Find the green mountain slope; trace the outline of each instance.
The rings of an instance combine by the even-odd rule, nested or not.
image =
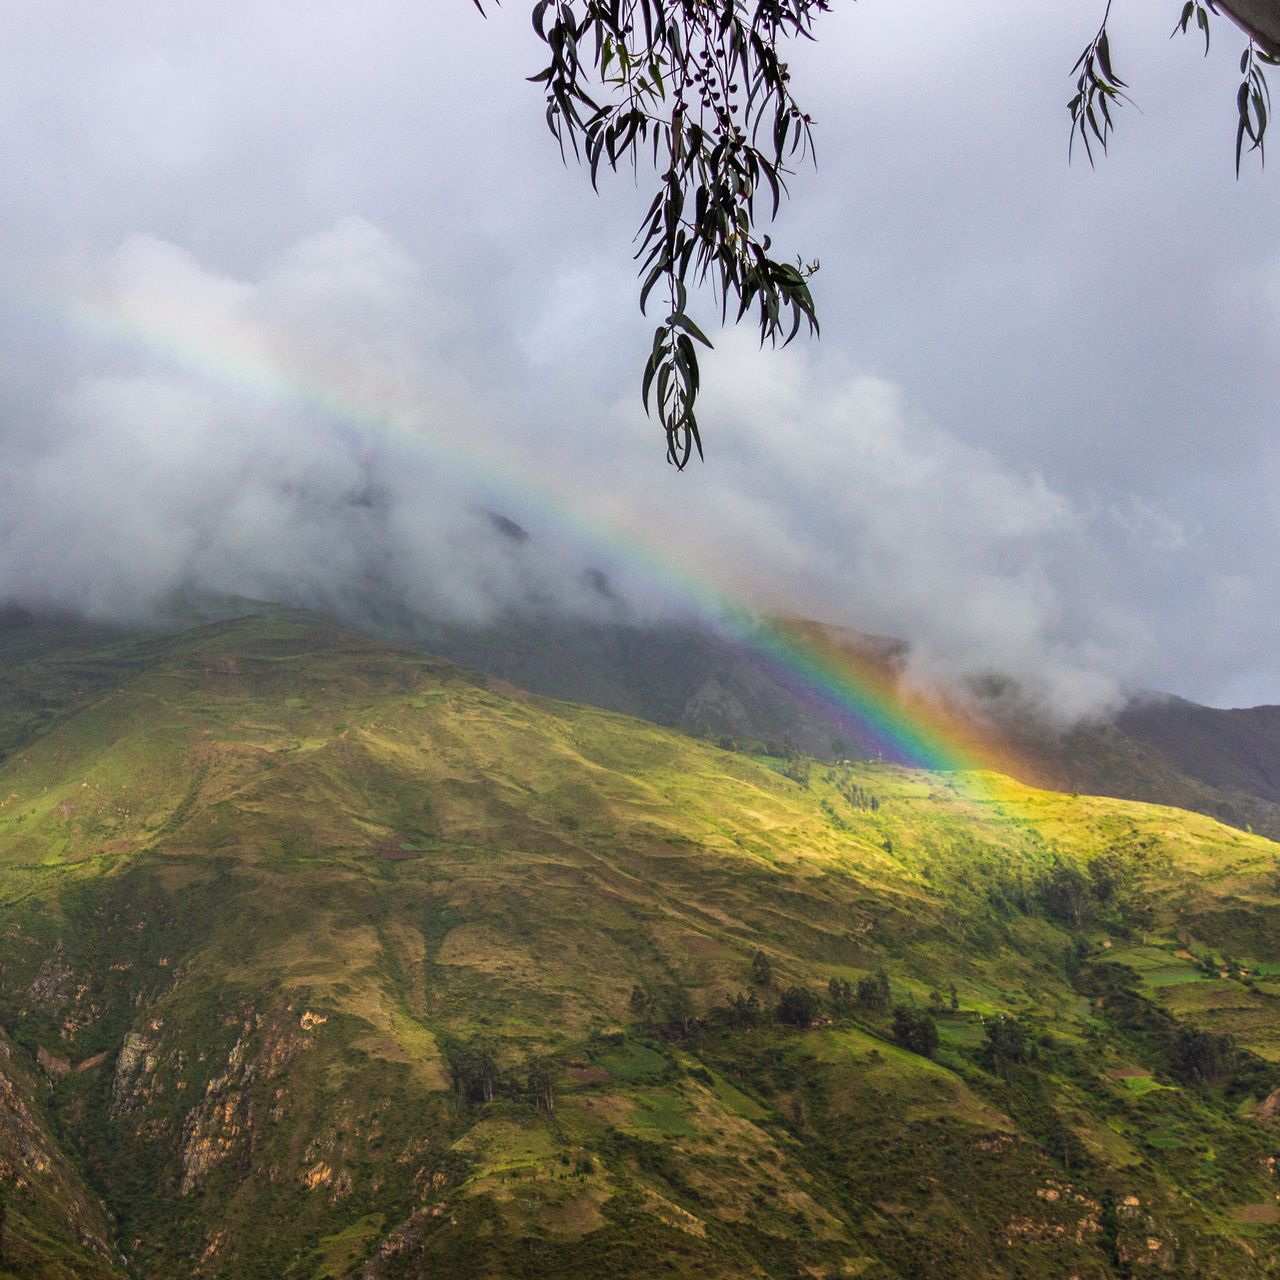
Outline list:
[[[674,623],[592,622],[552,615],[504,618],[482,625],[443,624],[393,616],[377,618],[386,633],[547,695],[616,710],[707,737],[793,744],[804,753],[830,759],[833,741],[843,742],[839,755],[875,754],[859,745],[856,727],[741,645],[699,626]],[[977,718],[985,737],[1003,744],[1009,770],[1033,785],[1175,805],[1280,839],[1280,707],[1219,710],[1156,694],[1133,700],[1115,713],[1064,728],[1004,689],[1001,697],[979,701],[975,709],[952,708],[959,723]],[[856,670],[870,665],[890,676],[899,669],[909,647],[902,642],[817,623],[788,620],[825,650],[852,654]]]
[[[0,718],[7,746],[0,781],[0,1161],[5,1212],[0,1276],[280,1277],[541,1276],[1268,1276],[1279,1240],[1274,1113],[1280,1105],[1280,847],[1195,814],[878,766],[776,768],[618,715],[532,697],[475,674],[286,612],[159,637],[65,636],[11,648]]]

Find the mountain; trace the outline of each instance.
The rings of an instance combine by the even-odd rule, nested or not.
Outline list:
[[[615,710],[714,739],[733,738],[781,753],[784,744],[819,758],[868,755],[850,722],[742,643],[693,623],[593,622],[553,615],[526,614],[471,626],[410,619],[391,624],[387,633],[542,694]],[[1133,698],[1114,713],[1065,726],[1016,695],[1005,681],[995,697],[941,698],[961,736],[977,736],[994,749],[1005,770],[1033,785],[1173,805],[1280,839],[1280,706],[1221,711],[1158,693]],[[909,647],[904,641],[788,618],[787,625],[817,647],[891,680],[902,669]]]
[[[530,608],[475,625],[427,619],[403,608],[369,601],[360,628],[494,675],[536,693],[617,711],[717,741],[727,740],[777,755],[793,750],[822,759],[875,757],[875,746],[859,740],[858,725],[743,639],[694,621],[638,621],[601,580],[595,589],[616,605],[609,620],[594,620]],[[1066,725],[1021,695],[1011,680],[996,680],[957,695],[943,690],[931,695],[930,720],[940,711],[960,738],[976,738],[1008,774],[1035,786],[1165,804],[1206,814],[1234,826],[1280,839],[1280,707],[1216,710],[1159,692],[1135,695],[1113,712]],[[788,616],[782,623],[808,646],[892,684],[907,663],[908,642]],[[173,619],[182,625],[253,614],[272,617],[281,607],[232,597],[201,595],[180,600]]]
[[[0,632],[0,1205],[0,1275],[58,1280],[190,1277],[636,1276],[1093,1277],[1151,1274],[1231,1278],[1270,1276],[1280,1231],[1275,1158],[1280,1091],[1280,846],[1199,815],[1151,805],[1049,792],[990,776],[932,775],[872,762],[838,765],[733,752],[620,714],[544,698],[420,652],[349,633],[303,612],[281,610],[144,637],[18,617]]]

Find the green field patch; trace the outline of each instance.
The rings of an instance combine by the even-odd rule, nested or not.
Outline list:
[[[656,1091],[646,1091],[634,1095],[633,1125],[644,1128],[654,1129],[668,1137],[694,1137],[697,1131],[688,1119],[692,1109],[684,1100],[671,1093]]]
[[[1188,1144],[1177,1130],[1167,1127],[1160,1126],[1148,1130],[1143,1134],[1144,1139],[1149,1145],[1161,1150],[1174,1150],[1187,1148]]]
[[[483,1118],[454,1144],[454,1150],[472,1155],[476,1162],[476,1171],[467,1182],[473,1191],[484,1189],[479,1184],[494,1176],[509,1176],[536,1170],[551,1162],[557,1154],[557,1149],[549,1134],[542,1128],[523,1125],[517,1121],[500,1116]]]
[[[1145,977],[1146,973],[1171,967],[1193,967],[1183,962],[1179,962],[1166,950],[1151,946],[1141,946],[1121,949],[1108,949],[1106,959],[1130,967]]]
[[[1149,1075],[1125,1076],[1123,1083],[1128,1091],[1138,1096],[1144,1096],[1153,1092],[1163,1090],[1176,1091],[1173,1086],[1162,1085]]]
[[[628,1039],[623,1046],[592,1054],[592,1060],[617,1080],[630,1084],[642,1084],[661,1079],[671,1071],[671,1064],[666,1057],[642,1041]]]
[[[1142,983],[1147,987],[1156,989],[1207,980],[1200,970],[1184,966],[1147,971],[1141,974]]]
[[[753,1122],[757,1122],[767,1119],[771,1113],[752,1098],[737,1088],[718,1074],[713,1074],[711,1089],[717,1099],[729,1114]]]
[[[937,1023],[940,1042],[944,1045],[961,1049],[979,1048],[985,1042],[985,1030],[980,1022],[953,1021],[944,1019]]]

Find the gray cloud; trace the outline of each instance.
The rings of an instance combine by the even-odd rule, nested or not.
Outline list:
[[[1206,65],[1150,5],[1124,9],[1115,42],[1144,113],[1127,112],[1114,155],[1095,171],[1065,164],[1065,77],[1093,15],[994,0],[979,11],[929,0],[912,13],[850,5],[824,21],[824,40],[796,58],[820,126],[822,168],[799,175],[777,238],[822,258],[823,342],[775,356],[727,335],[704,363],[708,464],[676,477],[634,401],[648,324],[635,314],[629,235],[644,194],[623,177],[596,200],[579,172],[561,170],[527,74],[538,54],[518,4],[484,23],[460,0],[455,11],[401,1],[280,6],[136,3],[100,7],[20,4],[10,16],[0,94],[17,173],[0,218],[0,262],[15,288],[1,302],[0,592],[118,612],[145,608],[180,583],[355,609],[372,594],[473,618],[519,596],[598,607],[579,571],[602,562],[647,609],[660,608],[671,576],[719,584],[731,595],[911,638],[928,670],[1004,668],[1071,708],[1095,704],[1126,683],[1164,687],[1211,701],[1276,701],[1280,450],[1274,434],[1280,267],[1273,245],[1275,175],[1231,176],[1234,35],[1224,26]],[[215,370],[164,354],[165,343],[92,334],[29,305],[46,295],[94,300],[112,324],[223,359]],[[363,426],[243,379],[266,366],[327,395]],[[527,547],[496,538],[484,512],[499,508],[535,531]]]

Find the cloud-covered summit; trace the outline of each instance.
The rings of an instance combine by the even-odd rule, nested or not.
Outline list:
[[[122,618],[158,611],[175,592],[192,588],[317,606],[355,617],[376,609],[473,622],[510,609],[553,608],[595,615],[610,605],[590,572],[604,571],[641,614],[707,608],[715,600],[794,612],[909,638],[921,672],[1000,671],[1072,714],[1104,704],[1134,672],[1143,623],[1103,592],[1087,614],[1057,584],[1104,559],[1102,521],[1032,473],[1022,473],[911,412],[902,389],[868,375],[818,376],[807,351],[765,358],[737,334],[723,340],[706,412],[732,428],[734,442],[688,484],[655,483],[643,470],[653,431],[633,405],[615,400],[601,424],[577,416],[548,422],[547,408],[465,374],[454,352],[470,318],[437,304],[425,265],[367,220],[347,219],[286,249],[252,278],[234,279],[157,237],[133,237],[102,257],[81,261],[80,289],[63,304],[64,336],[81,344],[77,377],[45,387],[43,429],[10,450],[4,471],[0,582],[4,596]],[[1170,546],[1170,527],[1131,520],[1125,536],[1138,556]],[[539,452],[554,429],[561,433],[554,477],[540,469]],[[602,429],[619,443],[603,457],[590,444]]]
[[[1216,702],[1280,701],[1275,618],[1280,615],[1280,446],[1277,437],[1275,173],[1231,170],[1237,47],[1225,26],[1207,60],[1142,6],[1117,7],[1112,46],[1143,112],[1127,112],[1110,157],[1095,170],[1065,162],[1067,70],[1090,33],[1076,7],[924,0],[911,9],[846,5],[823,17],[817,45],[794,49],[793,72],[818,123],[819,169],[797,174],[774,242],[818,258],[823,340],[774,354],[727,333],[703,362],[707,463],[678,477],[663,465],[660,435],[638,410],[638,378],[653,320],[636,315],[630,239],[647,197],[621,174],[598,198],[545,134],[529,16],[513,3],[482,20],[467,3],[317,0],[302,23],[290,7],[127,0],[98,8],[58,0],[12,7],[0,65],[12,181],[0,225],[0,594],[124,613],[147,610],[175,584],[304,601],[354,614],[374,601],[477,619],[516,602],[591,611],[613,606],[582,574],[597,567],[640,615],[727,597],[911,639],[923,671],[1009,671],[1071,709],[1095,704],[1131,683]],[[92,325],[49,314],[48,298],[92,305]],[[527,544],[496,536],[491,511],[530,530]]]

